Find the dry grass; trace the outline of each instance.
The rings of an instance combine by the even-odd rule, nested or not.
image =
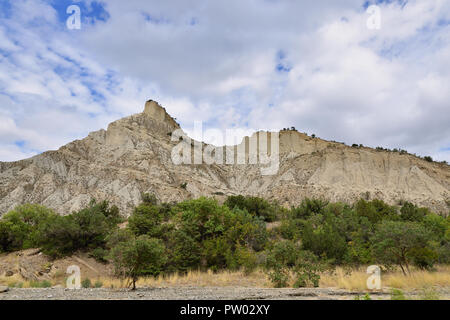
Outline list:
[[[139,280],[137,285],[141,287],[145,286],[150,287],[177,287],[184,286],[207,287],[242,287],[271,288],[273,286],[265,273],[260,269],[249,275],[246,275],[242,272],[223,271],[218,273],[209,272],[191,271],[184,275],[176,274],[163,277],[153,278],[144,278]],[[382,274],[381,278],[383,287],[397,288],[406,290],[419,289],[424,289],[436,286],[441,287],[450,287],[450,266],[440,266],[433,272],[427,271],[413,270],[411,275],[405,276],[399,271]],[[320,287],[325,288],[336,288],[350,290],[367,290],[366,283],[368,276],[365,268],[350,271],[346,271],[342,268],[337,268],[334,273],[325,273],[321,275]],[[100,280],[105,288],[122,288],[126,287],[126,281],[115,278],[101,278]]]
[[[48,280],[32,281],[24,280],[20,275],[16,274],[10,277],[0,277],[0,285],[11,287],[20,288],[26,288],[41,287],[45,283],[47,287],[48,286],[53,286],[58,284],[62,284],[55,280]]]
[[[184,286],[207,287],[242,287],[269,288],[273,287],[266,274],[262,270],[258,270],[247,276],[243,271],[224,271],[216,273],[212,272],[191,271],[184,275],[176,274],[154,278],[141,278],[136,284],[140,287],[180,287]],[[438,266],[434,272],[417,270],[413,270],[411,275],[405,276],[400,271],[396,271],[387,273],[382,273],[381,278],[383,287],[396,288],[404,290],[409,290],[416,289],[420,290],[432,287],[450,287],[450,266]],[[367,289],[366,285],[366,281],[369,275],[366,272],[366,268],[362,268],[349,271],[339,267],[333,273],[325,273],[321,275],[320,287],[325,288],[334,288],[363,291]],[[127,281],[116,278],[108,277],[94,277],[90,279],[92,283],[101,282],[104,288],[123,288],[127,287]],[[16,274],[11,277],[0,277],[0,285],[28,288],[32,287],[33,283],[25,280]],[[65,275],[58,275],[51,280],[51,285],[61,285],[65,286]]]
[[[174,274],[166,276],[160,276],[156,278],[150,277],[141,279],[137,282],[137,286],[156,287],[177,287],[184,286],[207,287],[254,287],[267,288],[271,287],[271,284],[265,273],[261,271],[256,271],[249,275],[247,275],[240,271],[224,271],[216,273],[210,271],[206,272],[196,271],[189,271],[186,275]],[[126,287],[126,281],[115,278],[104,278],[100,279],[104,287],[111,288],[121,288]]]
[[[408,289],[406,290],[428,288],[433,286],[446,287],[450,287],[450,266],[438,266],[435,271],[412,270],[410,275],[405,276],[401,271],[397,271],[381,274],[382,286],[391,288]],[[341,268],[337,268],[335,272],[331,274],[325,274],[321,276],[320,287],[333,287],[350,290],[367,290],[366,281],[368,277],[364,268],[348,272]]]

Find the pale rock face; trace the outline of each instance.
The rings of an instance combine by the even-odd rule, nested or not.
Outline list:
[[[362,197],[378,198],[394,204],[402,200],[429,207],[443,214],[448,214],[450,199],[450,167],[444,164],[427,162],[412,155],[378,151],[368,148],[352,148],[339,143],[326,141],[294,131],[280,131],[280,167],[276,175],[261,176],[260,165],[206,165],[174,165],[171,156],[172,149],[180,143],[171,141],[171,133],[181,128],[156,101],[147,101],[144,112],[111,123],[107,129],[91,133],[85,139],[72,142],[56,151],[49,151],[29,159],[8,163],[0,163],[0,215],[22,203],[38,203],[52,208],[61,214],[68,214],[87,205],[92,198],[109,201],[119,207],[123,215],[127,216],[141,200],[141,192],[154,193],[160,201],[169,202],[204,196],[213,196],[223,200],[224,196],[240,194],[260,196],[279,201],[283,205],[296,205],[306,197],[324,198],[333,201],[342,201],[350,203]],[[248,159],[248,137],[239,146],[245,145]],[[186,189],[180,186],[187,182]]]

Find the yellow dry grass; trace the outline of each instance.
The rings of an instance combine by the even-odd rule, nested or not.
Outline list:
[[[249,275],[247,275],[241,271],[224,271],[215,273],[211,271],[206,272],[196,271],[190,271],[185,274],[173,274],[165,276],[142,278],[137,282],[137,286],[142,287],[178,287],[183,286],[206,287],[255,287],[268,288],[272,286],[266,274],[262,271],[256,271]],[[110,288],[122,288],[126,286],[126,281],[115,278],[103,278],[99,279],[103,284],[103,287]]]
[[[142,278],[137,282],[137,287],[178,287],[182,286],[201,287],[242,287],[269,288],[273,287],[266,273],[262,270],[258,270],[248,275],[241,271],[223,271],[215,273],[211,271],[206,272],[198,271],[190,271],[185,274],[174,274],[165,276]],[[381,274],[382,286],[385,288],[396,288],[404,290],[423,289],[434,287],[450,287],[450,266],[438,266],[435,271],[412,270],[411,274],[406,276],[400,271],[395,271]],[[366,281],[369,275],[366,272],[366,268],[361,268],[352,270],[348,270],[339,267],[333,272],[322,273],[320,281],[320,287],[325,288],[333,288],[362,291],[367,290]],[[123,288],[127,287],[127,281],[121,279],[110,277],[97,277],[89,279],[93,285],[97,282],[101,282],[103,288]],[[28,288],[32,287],[33,283],[25,280],[19,275],[16,274],[10,277],[0,277],[0,285]],[[51,280],[51,285],[61,285],[65,286],[65,276],[58,276]]]
[[[438,266],[435,271],[411,270],[411,274],[406,276],[400,271],[395,271],[381,274],[382,287],[394,288],[411,290],[412,289],[421,289],[435,286],[444,287],[450,287],[450,266]],[[333,287],[350,290],[367,290],[366,281],[368,277],[364,268],[350,271],[346,271],[341,268],[337,268],[334,273],[323,274],[321,277],[320,286],[323,287]]]

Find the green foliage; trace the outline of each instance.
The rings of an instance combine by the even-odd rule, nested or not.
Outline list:
[[[394,264],[399,265],[404,273],[409,270],[409,264],[414,263],[421,268],[425,266],[420,262],[424,262],[429,266],[433,264],[430,253],[431,248],[428,243],[432,237],[430,232],[422,225],[416,222],[383,221],[378,227],[376,232],[372,240],[374,244],[374,252],[378,260],[386,265]]]
[[[57,215],[51,210],[42,206],[30,204],[26,204],[18,207],[4,215],[0,223],[0,252],[9,252],[18,250],[31,248],[37,245],[37,242],[39,226],[47,220]]]
[[[166,241],[169,253],[169,270],[185,271],[189,269],[208,268],[214,270],[229,268],[234,269],[242,267],[251,269],[249,261],[244,258],[243,246],[253,251],[259,251],[263,249],[267,240],[267,233],[265,229],[265,225],[261,219],[252,215],[246,211],[237,208],[231,209],[227,206],[220,206],[215,199],[201,198],[183,202],[173,207],[171,220],[172,228],[167,237]]]
[[[202,254],[202,248],[201,244],[197,241],[184,230],[175,230],[171,236],[168,242],[168,249],[169,261],[168,270],[174,272],[174,271],[187,272],[188,270],[198,268],[200,265]]]
[[[142,203],[146,205],[151,205],[156,206],[158,203],[158,201],[155,195],[146,193],[144,193],[141,195],[142,201]]]
[[[282,241],[274,244],[272,248],[269,250],[266,265],[268,275],[275,287],[287,287],[290,280],[291,272],[294,276],[294,287],[305,287],[309,286],[318,287],[320,278],[319,273],[325,269],[324,264],[320,262],[318,257],[311,252],[301,250],[299,245],[291,241]]]
[[[312,216],[320,214],[323,214],[324,210],[328,204],[328,202],[323,200],[317,199],[313,199],[305,198],[297,208],[292,208],[291,210],[291,214],[292,218],[302,219],[306,219]]]
[[[31,281],[30,283],[30,287],[33,288],[50,288],[51,286],[51,282],[47,280],[42,280],[44,281]]]
[[[426,156],[425,155],[424,160],[428,162],[433,162],[433,158],[430,156]]]
[[[86,288],[91,288],[92,286],[91,280],[88,278],[87,278],[81,281],[81,283],[82,288],[88,289]]]
[[[232,209],[237,208],[246,211],[255,216],[264,218],[265,221],[270,222],[276,220],[278,213],[280,209],[277,204],[271,203],[264,199],[256,197],[247,197],[240,195],[236,196],[229,196],[224,203],[228,208]]]
[[[66,256],[72,254],[78,250],[89,251],[99,248],[104,248],[106,244],[106,238],[111,231],[117,228],[117,224],[123,221],[116,206],[110,207],[107,201],[99,203],[92,201],[88,207],[72,214],[67,216],[59,216],[53,215],[49,218],[39,225],[39,230],[37,238],[37,243],[41,248],[44,253],[54,258]]]
[[[398,222],[397,226],[407,226],[411,222],[415,222],[418,229],[427,239],[419,245],[409,248],[406,258],[407,267],[404,260],[402,264],[407,270],[409,263],[424,269],[432,269],[435,262],[448,263],[450,256],[450,229],[449,224],[450,220],[432,213],[427,209],[418,207],[406,202],[401,202],[402,208],[388,205],[380,200],[365,201],[361,200],[355,203],[353,207],[340,203],[328,203],[318,200],[305,199],[298,207],[292,209],[281,222],[280,226],[274,230],[281,238],[301,243],[301,248],[312,252],[322,260],[336,264],[344,264],[363,265],[377,263],[382,263],[387,266],[399,263],[394,254],[384,255],[384,250],[395,250],[397,245],[395,241],[388,243],[382,236],[374,237],[375,232],[380,229],[380,225],[389,222]]]
[[[246,247],[240,246],[236,249],[236,261],[238,265],[242,267],[245,274],[248,275],[252,273],[257,267],[257,257],[254,251]]]
[[[395,289],[394,287],[391,292],[391,300],[407,300],[404,294],[400,289]]]
[[[128,220],[128,226],[131,231],[136,235],[147,235],[158,238],[162,236],[164,229],[162,225],[163,220],[163,216],[160,211],[159,207],[148,203],[144,203],[135,208],[131,216]]]
[[[401,219],[405,221],[410,221],[414,222],[415,221],[419,222],[423,220],[426,215],[430,213],[428,209],[424,208],[419,208],[411,203],[407,202],[406,203],[405,202],[400,210],[401,215]]]
[[[273,284],[275,288],[283,288],[288,286],[288,282],[290,278],[289,269],[280,266],[279,268],[278,266],[268,271],[268,276],[270,280]]]
[[[355,204],[355,210],[357,214],[361,217],[366,217],[372,224],[378,223],[383,220],[394,220],[394,221],[399,219],[397,211],[395,207],[387,205],[383,201],[379,200],[367,201],[362,199]]]
[[[204,197],[179,203],[159,203],[154,195],[143,194],[141,204],[134,209],[126,228],[119,229],[117,225],[123,221],[116,207],[110,207],[107,202],[91,202],[86,208],[62,217],[45,207],[33,205],[20,206],[4,215],[0,222],[0,252],[7,252],[40,246],[41,251],[53,258],[63,257],[82,250],[101,263],[112,262],[118,275],[131,280],[134,287],[138,277],[179,272],[184,273],[190,270],[243,270],[247,275],[259,267],[264,267],[275,286],[282,287],[292,284],[296,287],[317,286],[320,279],[319,274],[330,265],[359,265],[382,264],[388,268],[398,264],[406,273],[411,265],[424,269],[432,270],[436,263],[450,264],[450,218],[443,217],[404,201],[397,206],[391,206],[380,200],[361,200],[352,205],[341,203],[331,203],[318,199],[304,199],[299,206],[287,209],[258,197],[230,196],[222,206],[214,199]]]
[[[99,280],[97,280],[94,285],[95,288],[102,288],[103,287],[103,283]]]
[[[100,247],[92,250],[89,254],[89,256],[93,258],[97,261],[101,263],[107,263],[108,261],[107,259],[109,252],[108,250]]]
[[[296,279],[294,285],[295,288],[312,286],[313,287],[318,287],[319,285],[320,276],[319,273],[325,270],[325,265],[319,261],[318,257],[312,253],[308,251],[299,251],[294,269]]]
[[[305,220],[299,219],[284,219],[286,220],[282,220],[279,230],[280,235],[285,239],[290,240],[296,240],[300,239],[301,234],[301,230],[303,229],[305,224]]]
[[[161,240],[152,238],[146,235],[142,235],[126,241],[118,243],[111,251],[111,256],[114,266],[116,275],[120,277],[131,279],[133,288],[134,290],[136,287],[136,281],[142,276],[157,276],[163,271],[163,267],[167,261],[166,248]]]
[[[11,282],[9,282],[8,285],[9,288],[22,288],[23,286],[23,282],[13,281]]]
[[[315,254],[328,260],[332,260],[336,263],[342,263],[347,252],[347,243],[344,235],[340,232],[336,222],[337,218],[331,215],[326,215],[319,219],[309,219],[305,225],[301,237],[303,249],[311,251]]]
[[[368,301],[372,300],[372,299],[369,293],[367,293],[363,296],[363,300],[368,300]]]

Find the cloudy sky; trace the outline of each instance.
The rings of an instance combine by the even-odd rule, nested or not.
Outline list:
[[[315,134],[321,138],[376,147],[402,148],[419,155],[429,155],[438,160],[450,160],[450,0],[373,1],[359,0],[325,0],[317,1],[285,0],[190,0],[141,1],[133,0],[76,1],[72,0],[0,0],[0,161],[19,160],[84,137],[90,132],[106,127],[109,122],[142,111],[146,99],[157,100],[188,130],[196,120],[204,121],[206,127],[230,128],[277,129],[294,126],[300,131]],[[72,30],[67,27],[67,7],[78,4],[81,12],[81,30]],[[381,20],[380,30],[366,27],[371,15],[365,11],[372,4],[379,5]]]

